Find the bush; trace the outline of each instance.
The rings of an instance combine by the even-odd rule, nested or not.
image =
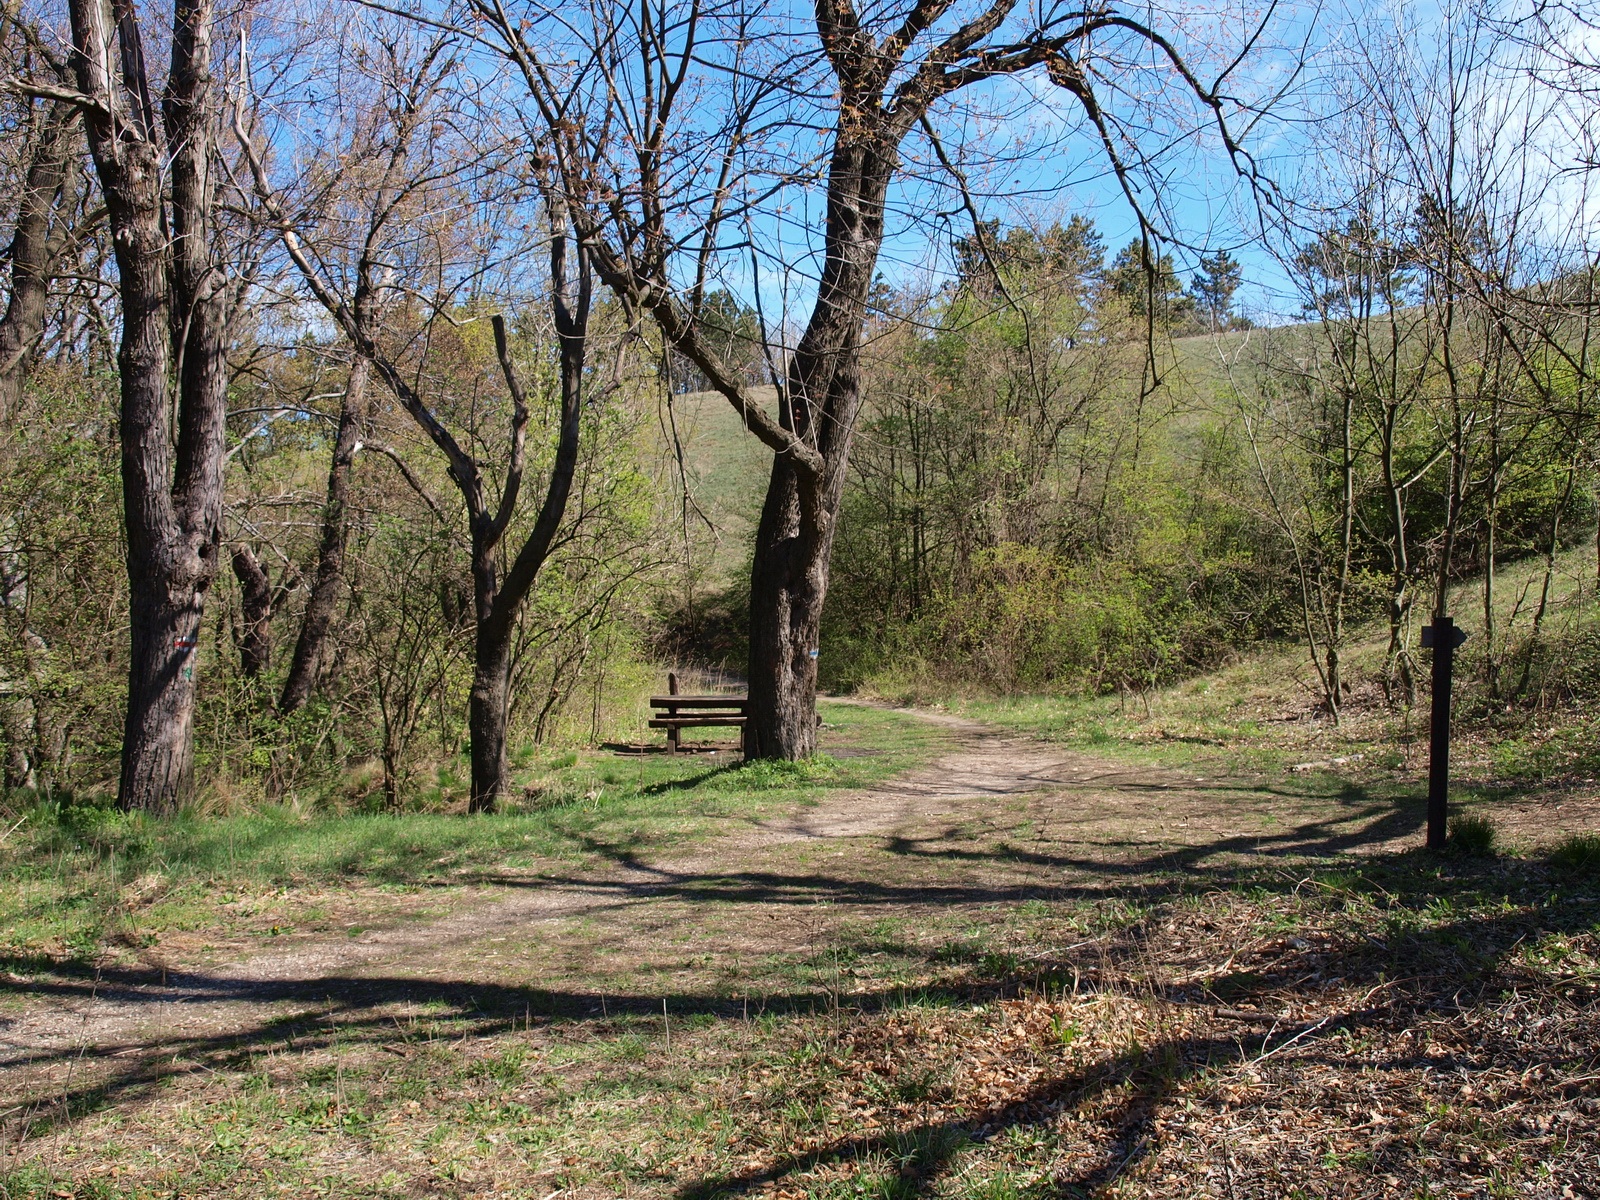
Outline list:
[[[1448,836],[1449,845],[1459,853],[1476,856],[1488,856],[1495,853],[1498,831],[1493,821],[1486,816],[1469,814],[1456,817],[1450,822]]]

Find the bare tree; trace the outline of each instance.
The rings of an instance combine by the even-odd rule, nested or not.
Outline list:
[[[1303,636],[1324,709],[1338,723],[1348,683],[1344,655],[1352,621],[1357,525],[1357,471],[1361,454],[1357,390],[1341,384],[1340,371],[1294,330],[1268,332],[1258,380],[1235,380],[1231,390],[1240,406],[1239,415],[1256,477],[1256,493],[1240,500],[1258,510],[1267,525],[1276,530],[1288,548],[1293,573],[1289,583],[1294,593]]]
[[[20,148],[16,155],[18,193],[14,203],[14,226],[8,254],[10,289],[4,313],[0,318],[0,430],[8,427],[17,408],[23,384],[34,361],[44,330],[49,291],[56,264],[74,241],[80,224],[73,166],[83,155],[76,103],[61,94],[69,91],[70,72],[35,29],[19,18],[0,17],[0,33],[10,33],[20,48],[7,88],[20,106],[11,132]]]
[[[385,345],[382,295],[394,278],[396,264],[389,258],[406,203],[437,188],[441,176],[454,168],[416,145],[461,98],[448,92],[444,82],[456,69],[453,39],[440,36],[411,59],[401,59],[398,43],[390,44],[385,112],[365,152],[380,160],[376,176],[368,182],[366,227],[357,251],[351,293],[345,293],[320,263],[312,227],[315,203],[292,210],[271,182],[265,158],[241,120],[236,132],[247,153],[258,198],[303,282],[349,341],[356,360],[335,443],[318,577],[281,705],[287,710],[305,701],[332,609],[327,589],[341,571],[343,495],[359,416],[355,388],[371,369],[440,453],[466,510],[476,622],[474,669],[469,721],[472,761],[471,811],[491,811],[509,788],[507,755],[508,691],[517,614],[560,539],[577,467],[583,403],[599,398],[588,380],[593,283],[590,248],[569,229],[564,195],[548,187],[541,189],[549,272],[549,294],[555,329],[559,407],[556,440],[542,504],[520,546],[508,556],[503,541],[515,518],[528,465],[526,438],[532,414],[501,315],[492,317],[496,355],[511,402],[507,449],[495,498],[487,463],[442,421],[399,356]],[[615,372],[606,388],[620,385]]]
[[[1263,31],[1258,27],[1209,85],[1158,28],[1106,6],[1047,5],[1019,11],[1014,0],[972,5],[950,0],[916,0],[861,12],[848,0],[820,0],[804,37],[742,0],[689,0],[652,6],[506,4],[501,0],[465,0],[458,14],[436,20],[471,33],[516,65],[531,101],[532,141],[550,160],[599,275],[613,291],[653,317],[667,341],[709,380],[774,455],[751,572],[748,746],[757,756],[797,759],[815,750],[818,634],[848,457],[861,405],[861,334],[906,140],[921,130],[964,195],[966,178],[942,148],[936,123],[956,95],[1034,69],[1072,98],[1131,201],[1137,172],[1151,161],[1139,153],[1141,123],[1118,119],[1117,102],[1141,62],[1158,61],[1165,82],[1149,117],[1158,125],[1168,103],[1192,102],[1243,171],[1254,170],[1227,128],[1228,81]],[[778,411],[767,413],[743,378],[714,349],[703,314],[709,281],[746,258],[751,275],[764,269],[752,247],[764,222],[782,224],[786,188],[800,181],[816,184],[826,198],[810,314],[786,362],[773,362]],[[824,132],[815,160],[792,149]],[[773,266],[790,271],[798,264],[782,257]]]

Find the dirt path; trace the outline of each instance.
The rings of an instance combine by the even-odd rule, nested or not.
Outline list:
[[[353,936],[290,933],[268,953],[212,952],[193,933],[162,940],[169,966],[80,978],[63,969],[12,982],[0,1025],[0,1189],[14,1164],[25,1195],[330,1195],[443,1197],[804,1196],[844,1194],[842,1179],[904,1186],[907,1146],[927,1155],[942,1195],[998,1195],[1019,1169],[1050,1170],[1051,1194],[1100,1192],[1121,1176],[1133,1195],[1199,1195],[1272,1194],[1321,1178],[1317,1193],[1375,1197],[1403,1192],[1400,1177],[1450,1181],[1455,1194],[1480,1194],[1478,1161],[1433,1138],[1448,1099],[1492,1153],[1549,1164],[1554,1183],[1594,1178],[1592,1142],[1573,1103],[1593,1053],[1582,936],[1561,940],[1543,993],[1524,947],[1547,929],[1588,936],[1560,905],[1440,907],[1436,936],[1383,937],[1385,912],[1356,890],[1328,908],[1300,907],[1300,886],[1332,857],[1416,846],[1422,812],[1328,777],[1232,778],[1131,766],[940,714],[918,714],[951,734],[934,763],[873,788],[729,819],[723,836],[653,858],[596,849],[601,866],[465,876],[428,920],[412,920],[429,897],[360,891],[342,898]],[[1478,959],[1456,956],[1468,937],[1511,965],[1513,1008]],[[1572,799],[1497,801],[1545,824]],[[1366,1130],[1386,1159],[1340,1158]],[[1484,867],[1491,898],[1512,875]],[[1415,900],[1391,862],[1385,881]],[[1417,874],[1428,908],[1437,880]]]
[[[40,984],[23,1010],[0,1018],[0,1070],[26,1072],[30,1064],[60,1064],[94,1046],[96,1055],[136,1054],[164,1046],[218,1045],[236,1031],[258,1029],[313,1002],[348,1012],[442,987],[541,987],[572,1000],[706,990],[707,972],[679,967],[685,943],[701,965],[784,952],[817,937],[818,921],[832,925],[858,918],[981,911],[984,907],[1087,893],[1161,860],[1174,868],[1201,869],[1220,856],[1267,853],[1305,843],[1378,835],[1370,805],[1291,816],[1256,784],[1129,767],[1019,738],[950,715],[921,713],[950,729],[954,745],[933,764],[868,791],[840,794],[782,819],[750,821],[683,857],[649,861],[618,859],[599,870],[568,876],[504,877],[479,888],[456,912],[432,923],[399,924],[346,939],[309,940],[237,961],[167,961],[163,970]]]

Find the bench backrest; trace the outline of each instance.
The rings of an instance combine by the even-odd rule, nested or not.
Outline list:
[[[652,696],[649,701],[652,708],[663,709],[674,714],[680,710],[702,710],[715,709],[741,713],[746,712],[747,696],[698,696],[670,695],[668,696]]]

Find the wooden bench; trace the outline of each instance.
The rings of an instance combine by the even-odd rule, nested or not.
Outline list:
[[[669,674],[669,695],[649,697],[651,708],[663,713],[649,721],[649,728],[667,730],[668,755],[676,755],[680,746],[681,729],[695,727],[738,727],[742,730],[746,723],[747,696],[682,695],[678,693],[676,674]]]

